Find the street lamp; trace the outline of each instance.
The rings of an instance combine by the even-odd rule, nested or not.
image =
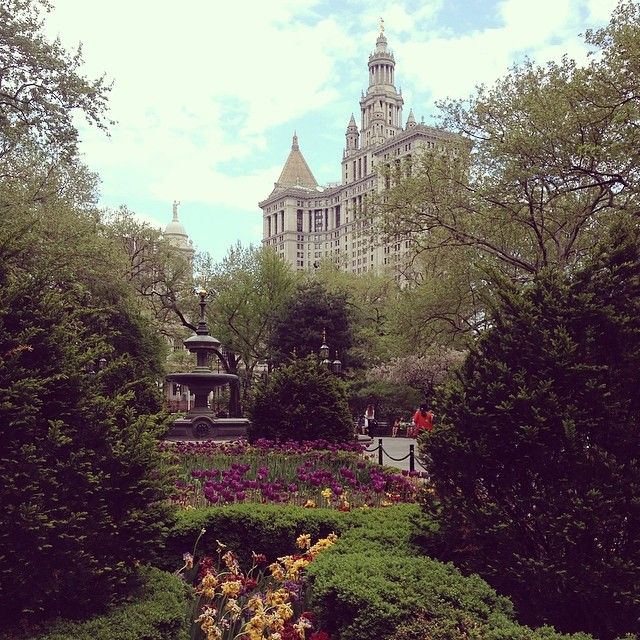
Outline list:
[[[323,328],[323,333],[322,344],[319,350],[319,357],[322,365],[326,367],[330,371],[335,374],[340,374],[342,371],[342,363],[339,359],[337,349],[333,362],[330,358],[330,350],[326,338],[326,330]]]
[[[319,355],[322,365],[326,367],[330,370],[331,368],[331,362],[329,359],[329,347],[326,342],[326,329],[323,329],[322,345],[319,350]]]

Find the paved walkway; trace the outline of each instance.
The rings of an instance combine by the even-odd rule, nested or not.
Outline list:
[[[423,470],[417,459],[418,449],[415,439],[403,437],[391,438],[393,437],[384,437],[380,438],[374,437],[371,442],[366,448],[370,451],[367,455],[371,456],[374,462],[378,463],[378,450],[379,440],[382,440],[383,456],[383,464],[389,466],[405,470],[409,470],[409,446],[413,444],[416,457],[415,464],[415,468],[418,472]],[[393,460],[390,458],[402,458],[408,456],[402,461]]]

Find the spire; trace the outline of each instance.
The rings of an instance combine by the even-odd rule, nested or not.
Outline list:
[[[354,115],[352,112],[348,125],[347,129],[347,133],[356,132],[356,134],[358,130]]]
[[[406,129],[417,125],[412,109],[410,109],[409,115],[406,124]]]
[[[315,189],[318,185],[299,148],[297,133],[294,131],[292,142],[291,150],[278,180],[275,185],[276,187],[301,187],[309,189]]]
[[[174,200],[173,205],[173,217],[172,221],[174,222],[178,222],[178,206],[180,205],[180,201]]]

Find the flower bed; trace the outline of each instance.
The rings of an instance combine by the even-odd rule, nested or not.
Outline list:
[[[418,480],[412,475],[378,466],[363,458],[361,445],[350,443],[339,445],[318,441],[297,443],[291,442],[275,443],[262,439],[251,445],[243,441],[228,443],[174,443],[166,445],[175,455],[181,472],[175,501],[184,508],[242,502],[283,503],[308,507],[330,507],[345,511],[355,507],[376,507],[415,501],[419,485]]]
[[[196,596],[191,613],[191,637],[197,640],[234,640],[238,638],[253,640],[269,637],[285,640],[329,640],[328,633],[315,628],[315,614],[303,610],[306,584],[306,569],[316,556],[334,544],[338,537],[333,533],[312,545],[310,534],[299,535],[295,545],[302,551],[294,555],[281,557],[266,567],[267,559],[265,555],[252,553],[253,562],[251,568],[246,573],[242,571],[236,555],[218,540],[217,559],[206,555],[196,561],[194,555],[187,553],[183,555],[184,565],[177,573],[194,586]],[[195,545],[204,533],[203,528]]]

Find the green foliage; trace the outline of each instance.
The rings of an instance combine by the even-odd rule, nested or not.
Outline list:
[[[346,517],[341,513],[331,509],[305,509],[301,507],[286,507],[270,504],[238,504],[221,507],[210,507],[179,511],[174,525],[167,538],[163,554],[162,567],[167,570],[175,570],[180,566],[183,554],[188,551],[192,553],[194,544],[202,529],[206,530],[198,544],[198,552],[215,555],[219,539],[238,555],[242,563],[251,563],[251,552],[263,553],[271,560],[295,552],[295,541],[298,535],[309,533],[313,539],[323,537],[332,532],[339,533],[345,528]]]
[[[594,259],[572,278],[554,272],[543,274],[526,290],[505,289],[493,327],[472,350],[458,381],[449,387],[437,410],[442,426],[420,442],[437,492],[438,502],[426,501],[430,512],[439,514],[441,546],[438,552],[470,571],[477,571],[502,592],[512,595],[525,620],[537,623],[548,621],[566,631],[587,630],[602,638],[640,629],[637,614],[640,603],[640,501],[640,441],[637,430],[640,414],[640,231],[620,226]]]
[[[379,509],[354,510],[343,513],[327,509],[308,509],[276,505],[233,505],[233,506],[181,511],[167,542],[164,557],[167,571],[182,564],[182,553],[191,552],[201,530],[206,529],[198,545],[199,552],[216,556],[219,539],[241,556],[241,562],[251,562],[251,551],[266,554],[269,560],[295,552],[295,538],[302,533],[310,533],[313,539],[335,531],[340,537],[336,544],[309,566],[310,586],[309,606],[318,613],[320,626],[339,640],[392,637],[397,628],[399,635],[395,640],[426,640],[431,632],[434,640],[478,638],[498,640],[570,640],[548,628],[532,630],[513,622],[511,602],[497,594],[478,576],[463,577],[454,567],[420,556],[412,541],[414,532],[434,527],[416,505],[400,505]],[[573,636],[573,640],[590,640],[590,636],[582,635]]]
[[[307,358],[297,359],[276,369],[257,387],[253,405],[250,412],[251,424],[248,434],[250,439],[263,438],[301,441],[305,440],[324,439],[334,442],[343,442],[353,438],[354,428],[353,421],[348,408],[343,382],[318,363],[315,355]]]
[[[275,363],[286,362],[294,354],[298,357],[317,356],[323,340],[323,331],[325,331],[331,352],[330,357],[334,359],[336,350],[344,364],[348,364],[346,353],[353,343],[352,331],[350,324],[351,318],[346,295],[343,291],[329,291],[325,285],[314,279],[300,283],[283,306],[279,315],[275,322],[270,344],[272,359]]]
[[[411,541],[415,526],[431,526],[428,521],[420,521],[412,507],[368,511],[357,524],[343,531],[337,544],[325,555],[319,558],[309,567],[310,587],[310,604],[318,614],[321,626],[340,640],[364,640],[384,637],[405,640],[489,638],[509,640],[559,640],[564,637],[550,629],[531,630],[514,622],[511,601],[500,596],[476,575],[464,577],[452,566],[418,555]],[[590,640],[590,636],[579,635],[574,640]]]
[[[10,623],[23,616],[27,621],[52,615],[80,615],[104,604],[128,582],[135,561],[151,558],[154,545],[161,541],[169,515],[164,500],[170,487],[162,456],[155,445],[163,422],[137,413],[152,404],[154,383],[143,358],[158,358],[144,348],[142,339],[137,354],[116,351],[121,326],[131,332],[124,343],[135,339],[136,320],[124,321],[125,309],[84,308],[68,293],[29,286],[10,278],[0,290],[0,437],[3,443],[0,472],[5,479],[0,490],[3,511],[0,517],[0,590],[3,600],[3,622]],[[105,351],[111,357],[105,370],[89,373],[86,367]],[[146,372],[148,382],[130,377],[135,371]],[[112,333],[96,334],[97,326],[112,329]],[[47,575],[47,580],[33,581],[36,575]]]
[[[407,385],[383,380],[376,380],[372,381],[353,381],[349,388],[349,406],[359,415],[363,414],[368,404],[374,404],[377,419],[386,419],[391,424],[397,418],[410,418],[413,413],[422,400],[423,396],[418,390]]]
[[[251,552],[262,553],[272,559],[295,552],[295,540],[301,533],[309,533],[313,539],[323,537],[332,532],[342,535],[347,529],[358,528],[360,543],[383,544],[410,549],[409,537],[414,527],[414,520],[427,527],[418,505],[400,505],[377,509],[361,509],[344,512],[323,508],[308,508],[267,504],[237,504],[221,507],[199,508],[179,511],[174,524],[166,540],[161,567],[167,570],[174,570],[180,565],[183,553],[191,550],[202,529],[206,530],[197,546],[200,552],[214,554],[217,548],[217,540],[222,541],[244,560],[251,561]]]
[[[104,615],[81,622],[56,622],[44,633],[31,638],[33,640],[187,640],[189,636],[188,631],[187,615],[190,593],[184,581],[177,577],[152,568],[139,568],[141,584],[127,599]]]
[[[70,55],[58,41],[49,43],[42,34],[42,13],[48,11],[49,3],[44,0],[6,0],[0,8],[0,65],[3,69],[0,108],[0,159],[16,151],[27,136],[40,145],[68,155],[76,152],[77,132],[73,122],[73,111],[80,112],[91,123],[104,127],[104,114],[109,87],[103,79],[90,80],[80,74],[79,69],[82,64],[81,49]]]
[[[4,219],[0,231],[0,469],[3,480],[0,490],[0,627],[22,625],[27,628],[54,616],[81,616],[104,606],[134,578],[136,562],[151,558],[165,531],[170,514],[165,499],[171,483],[155,441],[164,428],[162,416],[144,415],[158,410],[161,401],[155,381],[162,370],[162,346],[138,312],[127,278],[127,257],[106,231],[95,208],[97,180],[77,160],[77,132],[73,124],[76,110],[97,126],[103,126],[107,88],[102,80],[90,81],[79,75],[80,53],[69,55],[58,42],[48,43],[41,33],[41,13],[49,4],[35,0],[9,0],[0,7],[0,56],[3,74],[0,104],[0,208]],[[97,367],[100,358],[107,359],[106,368]]]
[[[594,53],[582,67],[567,55],[558,62],[541,65],[526,60],[490,86],[479,86],[468,99],[447,100],[440,104],[442,127],[452,133],[440,147],[415,157],[411,175],[377,196],[373,213],[379,213],[380,231],[389,238],[411,234],[411,251],[425,257],[421,265],[412,260],[409,271],[417,271],[413,288],[409,288],[396,318],[401,335],[410,344],[456,339],[462,332],[472,336],[483,329],[497,274],[516,282],[528,281],[546,267],[575,270],[590,253],[623,211],[635,215],[638,208],[638,175],[640,140],[637,124],[640,113],[638,87],[640,48],[640,7],[636,1],[620,1],[607,28],[586,34],[586,44]]]

